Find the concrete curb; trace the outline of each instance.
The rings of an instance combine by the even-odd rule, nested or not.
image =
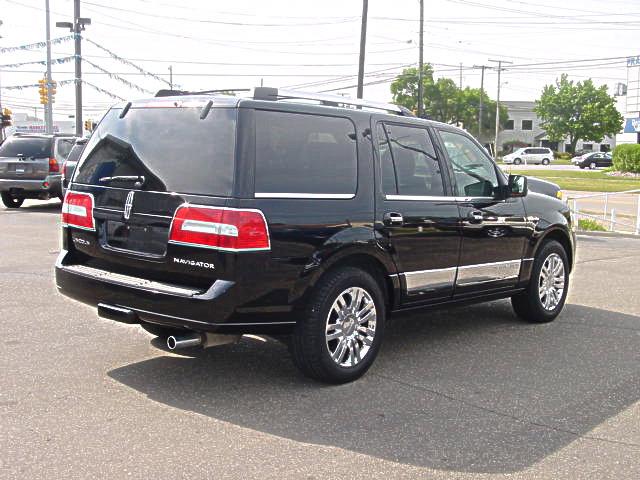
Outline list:
[[[576,235],[583,236],[604,237],[623,238],[636,239],[640,240],[640,235],[635,234],[631,233],[615,232],[607,232],[583,230],[576,230]]]

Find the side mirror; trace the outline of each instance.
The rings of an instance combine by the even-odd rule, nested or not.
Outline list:
[[[508,181],[507,192],[507,198],[522,197],[527,196],[528,190],[527,177],[522,175],[509,175]]]

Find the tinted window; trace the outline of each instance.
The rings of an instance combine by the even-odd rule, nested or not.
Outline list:
[[[256,158],[255,193],[316,194],[355,194],[357,183],[357,156],[355,127],[350,120],[343,118],[269,111],[256,111]]]
[[[78,161],[83,151],[86,144],[87,143],[84,143],[80,144],[75,144],[72,148],[66,160],[70,162],[74,161]]]
[[[535,150],[533,149],[527,149],[522,153],[527,154],[534,154],[535,152]]]
[[[11,136],[0,146],[0,157],[15,157],[20,155],[28,158],[31,157],[41,158],[50,156],[51,152],[52,138],[36,137],[21,137]]]
[[[458,195],[476,197],[493,197],[499,184],[494,164],[471,139],[462,134],[446,131],[439,131],[446,149],[454,171],[457,187]]]
[[[59,139],[57,143],[57,155],[65,160],[68,156],[76,140],[70,139]]]
[[[141,175],[145,177],[144,190],[167,191],[225,196],[231,194],[234,166],[235,124],[236,109],[212,108],[204,120],[200,119],[202,108],[164,107],[156,108],[131,108],[123,119],[119,118],[122,109],[113,109],[106,115],[92,135],[83,153],[74,181],[80,183],[101,184],[100,179],[104,177]],[[131,188],[131,183],[110,182],[109,186]]]
[[[381,123],[378,129],[379,138],[386,133],[386,142],[380,141],[383,183],[385,193],[420,196],[444,196],[444,190],[441,169],[427,131],[422,128],[385,124],[384,128],[385,132],[381,132]],[[391,160],[392,165],[388,166]]]

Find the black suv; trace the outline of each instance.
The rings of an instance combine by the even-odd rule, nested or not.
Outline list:
[[[32,198],[45,200],[54,197],[62,198],[61,172],[63,163],[66,159],[75,141],[75,137],[69,134],[25,134],[17,133],[5,140],[0,146],[0,192],[3,203],[8,208],[19,208],[26,198]]]
[[[411,117],[401,107],[258,87],[242,98],[209,93],[177,95],[130,102],[112,108],[101,121],[83,152],[63,205],[62,251],[56,263],[56,286],[65,295],[97,307],[100,316],[140,326],[153,334],[167,338],[169,348],[220,344],[248,333],[280,336],[288,342],[296,365],[309,377],[336,383],[354,380],[368,370],[379,350],[390,314],[399,310],[510,298],[517,315],[532,322],[550,322],[561,312],[567,293],[575,243],[568,207],[558,199],[529,191],[525,176],[505,176],[474,138],[457,127]]]

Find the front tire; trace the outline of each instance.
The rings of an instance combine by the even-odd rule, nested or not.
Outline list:
[[[511,298],[513,309],[520,318],[533,323],[544,323],[553,321],[563,309],[565,303],[569,285],[568,261],[567,254],[561,244],[552,240],[543,244],[535,258],[529,283],[526,290]]]
[[[385,303],[381,287],[371,275],[357,268],[348,267],[331,272],[321,279],[313,292],[304,317],[297,322],[293,337],[291,347],[294,362],[304,375],[323,382],[339,384],[353,381],[360,377],[369,369],[378,353],[384,335],[385,319]]]
[[[517,159],[514,159],[513,164],[516,165],[520,165],[522,162],[523,161],[519,158],[515,158]]]
[[[1,196],[3,204],[8,208],[12,209],[14,208],[18,208],[22,205],[24,201],[24,197],[16,196],[11,195],[9,192],[1,192]]]

